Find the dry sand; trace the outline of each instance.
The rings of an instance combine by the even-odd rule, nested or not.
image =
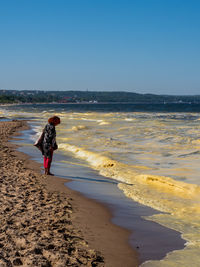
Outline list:
[[[137,254],[132,249],[128,243],[129,232],[115,225],[110,222],[111,216],[109,211],[103,206],[82,196],[78,193],[68,189],[64,184],[66,180],[55,177],[42,175],[40,172],[40,164],[30,160],[26,155],[15,150],[16,146],[8,142],[12,135],[16,135],[19,131],[28,127],[25,121],[13,121],[11,122],[0,122],[0,219],[1,223],[0,232],[0,267],[7,266],[82,266],[130,267],[138,266]]]

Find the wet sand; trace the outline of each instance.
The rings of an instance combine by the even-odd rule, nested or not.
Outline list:
[[[15,135],[20,131],[28,127],[25,121],[14,121],[12,122],[0,122],[0,133],[1,137],[0,144],[0,188],[0,218],[1,222],[0,237],[0,266],[92,266],[106,266],[110,267],[125,266],[138,266],[138,260],[137,253],[128,245],[128,240],[130,232],[111,223],[111,216],[109,211],[102,205],[94,201],[88,199],[76,192],[67,188],[64,184],[67,180],[56,177],[41,175],[40,170],[41,165],[31,160],[24,154],[15,150],[16,146],[8,142],[11,136]]]

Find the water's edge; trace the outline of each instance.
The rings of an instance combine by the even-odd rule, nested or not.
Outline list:
[[[123,193],[118,189],[116,181],[107,178],[100,175],[92,169],[82,167],[77,165],[76,170],[75,170],[69,166],[65,166],[60,161],[64,159],[64,155],[58,152],[55,156],[52,168],[56,176],[72,180],[66,184],[67,187],[81,193],[85,196],[106,205],[111,211],[113,223],[132,232],[129,241],[132,247],[138,251],[140,255],[140,261],[141,263],[148,260],[160,260],[170,251],[181,249],[184,247],[184,240],[180,237],[180,233],[164,227],[156,223],[143,219],[142,217],[158,213],[158,212],[148,207],[139,204],[125,197]],[[22,134],[16,142],[19,146],[18,151],[28,154],[30,158],[42,164],[42,160],[37,150],[34,150],[30,141],[29,136],[32,129],[21,132]]]

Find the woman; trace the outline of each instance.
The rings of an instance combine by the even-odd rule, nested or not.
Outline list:
[[[42,150],[44,158],[44,164],[45,174],[48,175],[53,175],[50,171],[51,164],[53,155],[53,151],[57,149],[58,148],[56,142],[56,134],[55,125],[56,127],[59,123],[60,125],[60,118],[56,116],[54,116],[48,119],[48,124],[45,126],[43,134]]]

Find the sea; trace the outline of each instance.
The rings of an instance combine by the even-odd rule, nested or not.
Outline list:
[[[97,104],[36,104],[0,106],[0,120],[27,119],[31,128],[22,135],[23,141],[22,150],[30,154],[41,162],[39,153],[33,145],[41,133],[49,117],[56,115],[61,118],[61,124],[56,127],[58,148],[52,168],[55,174],[72,180],[68,186],[90,197],[104,202],[113,207],[115,215],[113,221],[126,226],[130,230],[137,212],[141,220],[141,234],[138,238],[138,242],[145,238],[145,231],[153,229],[158,224],[158,236],[164,228],[175,233],[160,239],[169,241],[168,247],[163,243],[158,243],[155,250],[167,247],[163,254],[162,258],[158,259],[152,253],[148,254],[152,243],[142,249],[142,243],[136,247],[141,247],[140,253],[144,252],[144,256],[141,261],[141,267],[183,266],[200,266],[200,134],[200,104],[184,103],[142,104],[111,103]],[[123,201],[122,212],[117,213],[118,207]],[[179,243],[178,247],[173,247],[173,243]],[[132,241],[132,246],[138,245]],[[157,235],[156,228],[153,235]],[[126,218],[126,209],[128,213]]]

